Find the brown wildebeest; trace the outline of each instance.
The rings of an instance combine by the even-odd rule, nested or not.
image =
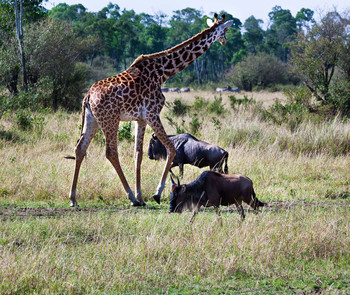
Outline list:
[[[205,171],[194,181],[189,184],[180,185],[179,179],[177,185],[171,177],[172,182],[171,197],[169,211],[181,213],[185,208],[194,208],[193,216],[191,218],[191,223],[198,212],[201,206],[208,207],[214,206],[219,216],[220,214],[219,205],[227,206],[235,204],[243,221],[245,217],[242,202],[243,201],[249,205],[255,210],[265,205],[265,204],[257,199],[253,187],[253,181],[246,176],[240,175],[230,175],[219,173],[212,171]]]

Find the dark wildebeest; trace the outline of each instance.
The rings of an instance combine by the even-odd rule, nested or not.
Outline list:
[[[242,220],[245,218],[244,211],[242,205],[242,201],[248,204],[255,210],[265,205],[265,204],[257,199],[253,187],[253,181],[246,176],[240,175],[231,175],[223,174],[212,171],[205,171],[194,181],[189,184],[180,185],[179,179],[177,185],[171,176],[172,184],[171,195],[169,211],[182,213],[183,209],[190,209],[194,208],[193,216],[191,218],[191,223],[198,212],[201,206],[208,207],[214,206],[219,216],[220,214],[219,207],[220,205],[227,206],[235,204]]]
[[[183,134],[174,135],[170,135],[169,138],[174,145],[176,150],[176,154],[172,163],[171,168],[179,166],[179,173],[181,178],[183,175],[183,168],[184,164],[190,164],[200,168],[209,166],[211,170],[216,170],[222,173],[228,173],[228,165],[227,167],[228,154],[225,150],[215,145],[213,145],[197,139],[193,136],[184,132]],[[153,134],[149,144],[148,154],[150,159],[155,160],[166,159],[167,153],[165,148],[155,134]]]
[[[237,88],[233,88],[229,86],[222,88],[216,88],[216,92],[223,92],[227,91],[232,92],[240,92],[240,88],[236,87]]]

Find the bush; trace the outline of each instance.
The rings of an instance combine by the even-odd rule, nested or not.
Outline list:
[[[178,116],[185,115],[189,109],[189,106],[188,106],[182,102],[181,98],[177,98],[173,101],[175,102],[166,102],[166,106],[170,111],[172,115]]]
[[[189,129],[190,133],[194,135],[198,134],[199,130],[201,126],[201,123],[199,121],[198,116],[199,115],[195,114],[194,115],[189,123]]]
[[[225,113],[226,110],[225,109],[222,103],[222,99],[221,95],[218,99],[215,95],[213,102],[209,103],[208,107],[208,111],[217,115],[221,115]]]
[[[282,84],[295,83],[295,79],[290,73],[288,66],[281,61],[277,58],[270,55],[266,53],[259,53],[255,55],[251,54],[247,56],[239,63],[234,67],[232,73],[231,71],[232,80],[231,82],[238,87],[243,89],[247,91],[252,91],[253,87],[257,86],[266,87],[270,87],[276,84]]]
[[[334,110],[344,116],[350,117],[350,81],[349,81],[345,79],[340,79],[335,82],[335,83],[331,85],[330,93],[331,93],[330,99],[332,103]]]
[[[242,105],[242,106],[246,107],[251,104],[254,104],[255,102],[256,101],[252,98],[248,98],[248,96],[246,95],[244,95],[244,98],[236,98],[236,96],[234,95],[230,95],[229,97],[231,108],[234,110],[238,109],[236,108],[238,107]]]

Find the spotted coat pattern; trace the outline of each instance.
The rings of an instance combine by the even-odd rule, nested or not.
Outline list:
[[[144,204],[141,192],[141,181],[140,168],[142,160],[143,146],[143,141],[146,125],[149,125],[166,148],[168,156],[159,185],[154,198],[158,203],[165,185],[165,181],[173,159],[175,155],[175,149],[164,129],[159,116],[165,102],[165,98],[161,90],[161,85],[169,78],[182,70],[193,62],[207,50],[217,39],[223,46],[226,42],[225,33],[231,25],[232,21],[225,22],[224,14],[219,21],[216,14],[213,25],[190,39],[166,51],[138,57],[128,69],[117,75],[97,82],[93,84],[84,99],[82,108],[83,126],[81,135],[75,150],[76,156],[76,162],[74,176],[70,194],[71,206],[77,206],[76,195],[76,188],[80,167],[90,142],[100,127],[106,139],[106,156],[115,168],[129,198],[135,206]],[[136,198],[130,188],[119,163],[117,145],[118,127],[120,121],[136,121],[135,154],[136,184]]]

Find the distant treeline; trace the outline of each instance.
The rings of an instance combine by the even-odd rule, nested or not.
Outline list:
[[[182,42],[206,28],[206,19],[213,16],[204,15],[200,10],[189,8],[175,11],[169,16],[160,12],[154,15],[143,13],[138,14],[133,10],[121,10],[117,4],[110,3],[99,12],[89,12],[82,4],[72,5],[61,3],[49,10],[43,7],[44,0],[1,0],[0,5],[0,86],[6,87],[10,94],[17,94],[19,90],[42,89],[35,92],[43,107],[74,106],[71,99],[92,80],[89,74],[96,64],[112,67],[114,74],[124,70],[140,55],[162,51]],[[227,32],[227,46],[215,44],[193,64],[169,80],[169,84],[200,86],[209,83],[231,83],[249,91],[256,87],[268,87],[275,84],[295,84],[301,81],[307,82],[307,73],[303,73],[299,70],[293,72],[291,65],[298,65],[298,57],[293,55],[293,47],[296,53],[308,53],[301,43],[303,39],[311,41],[321,34],[325,19],[338,25],[331,38],[349,47],[348,34],[345,29],[348,19],[335,12],[328,13],[319,24],[314,19],[314,11],[303,7],[294,17],[290,11],[279,6],[275,6],[268,15],[270,21],[265,30],[262,26],[263,21],[251,16],[243,22],[226,11],[218,12],[226,15],[226,20],[233,19],[233,26]],[[338,61],[333,55],[333,61],[329,60],[327,69],[320,69],[328,78],[334,74]],[[311,91],[319,93],[311,81],[308,86]],[[324,58],[324,53],[319,53],[320,58]],[[346,50],[342,55],[346,57]],[[317,61],[318,56],[313,55]],[[343,39],[338,39],[341,34]]]

